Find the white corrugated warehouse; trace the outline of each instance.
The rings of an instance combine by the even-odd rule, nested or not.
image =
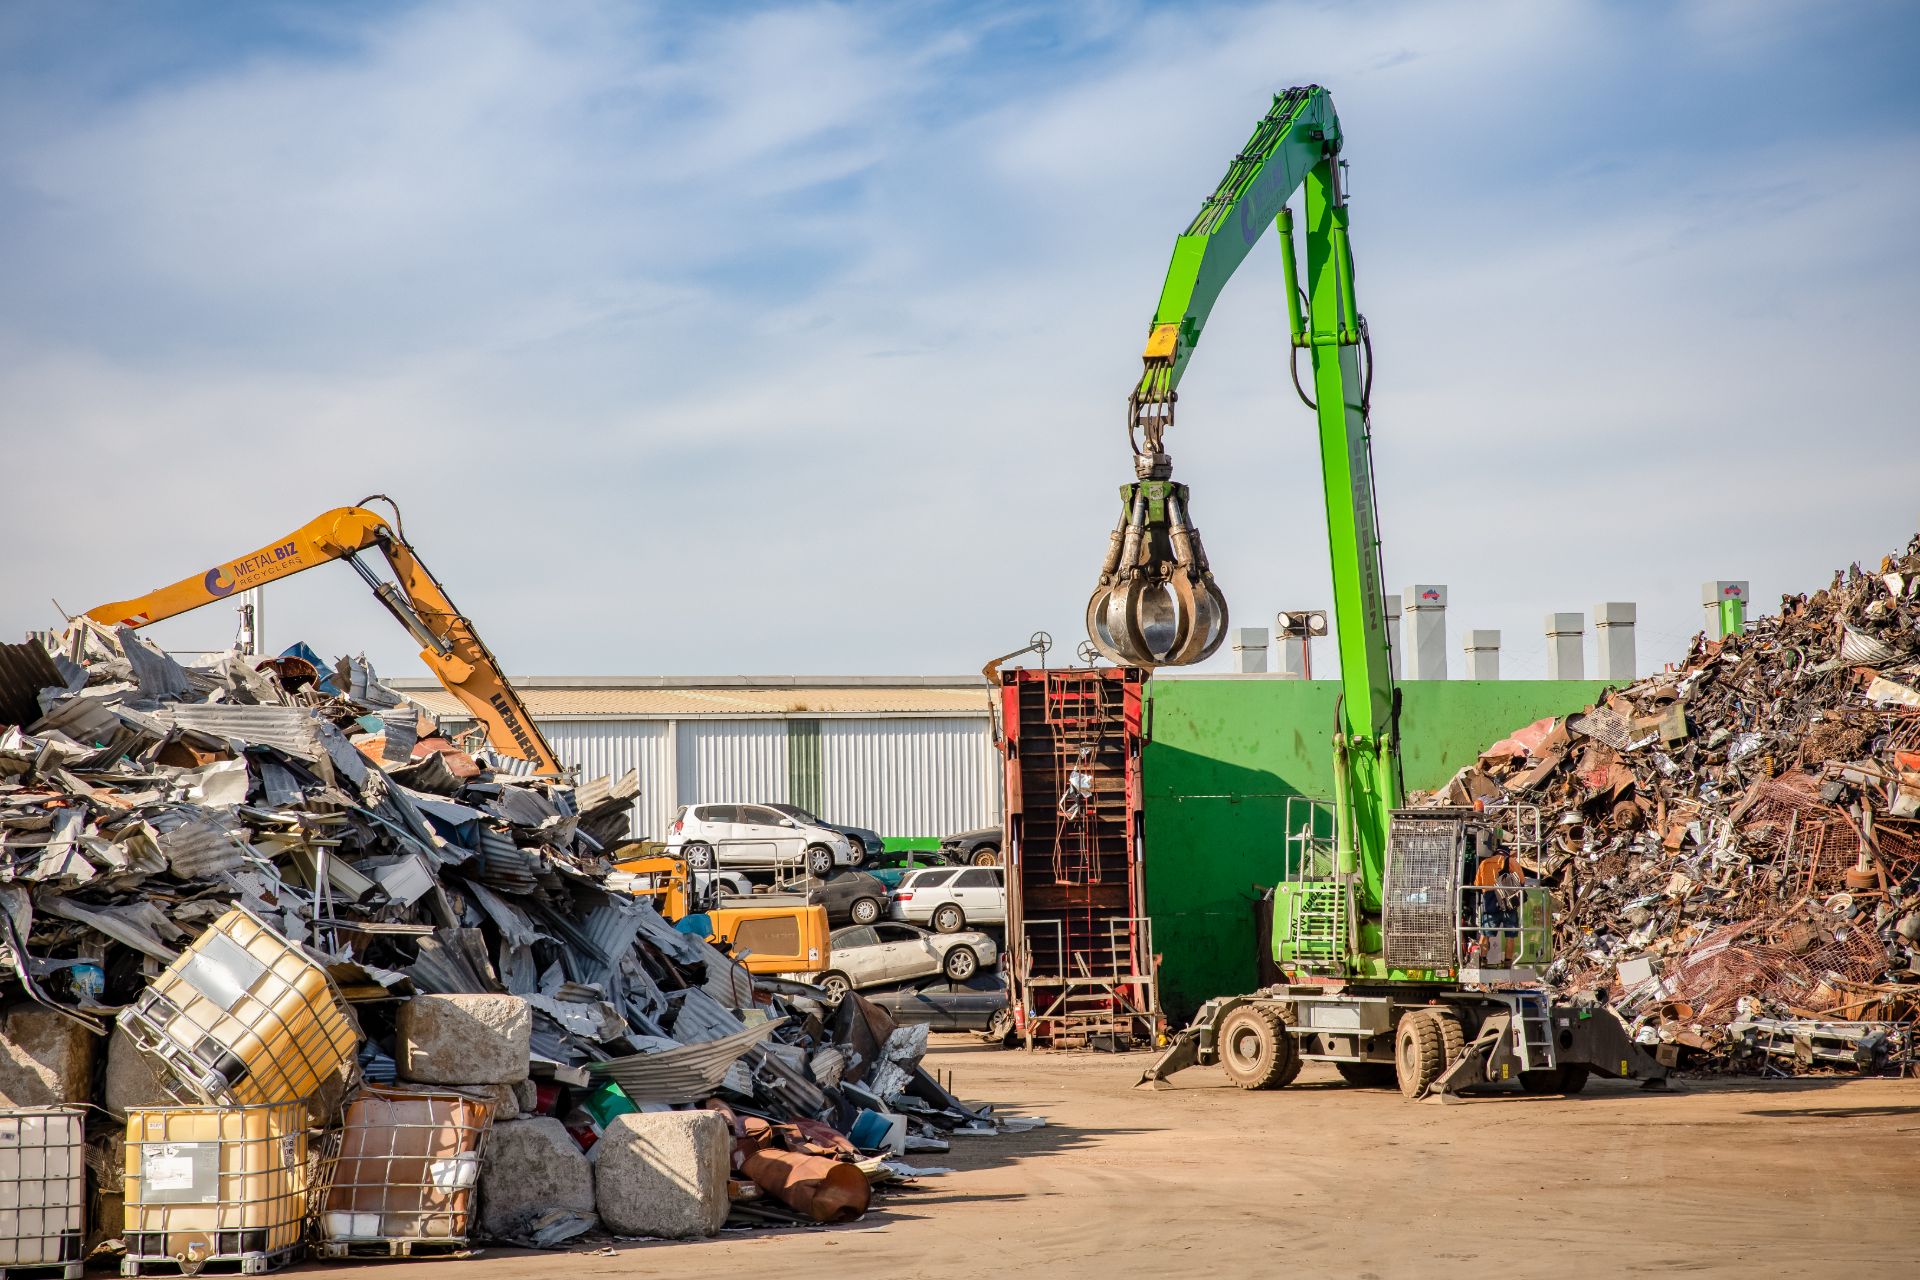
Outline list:
[[[660,837],[678,805],[700,801],[794,803],[833,821],[870,828],[889,838],[928,838],[999,822],[1002,805],[986,688],[979,677],[531,677],[513,677],[514,686],[560,759],[588,778],[637,770],[642,791],[634,815],[634,835]],[[385,681],[452,726],[463,721],[460,705],[431,679],[402,678]]]

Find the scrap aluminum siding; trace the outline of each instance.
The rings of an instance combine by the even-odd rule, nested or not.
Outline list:
[[[898,837],[932,837],[987,826],[999,820],[1001,789],[996,757],[991,746],[989,721],[983,717],[824,720],[821,744],[824,779],[822,817]]]
[[[788,728],[785,719],[684,720],[676,723],[678,802],[756,803],[788,803],[790,789]]]
[[[578,767],[583,780],[605,776],[620,777],[631,771],[638,773],[640,793],[630,815],[631,833],[639,838],[663,838],[676,806],[671,725],[658,721],[589,721],[547,720],[538,724],[561,763]]]

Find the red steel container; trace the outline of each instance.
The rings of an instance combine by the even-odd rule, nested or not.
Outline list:
[[[1150,921],[1147,914],[1141,841],[1142,817],[1141,759],[1143,671],[1130,668],[1018,669],[1002,672],[1000,693],[1004,740],[1009,978],[1017,1016],[1027,1041],[1072,1048],[1106,1036],[1121,1042],[1150,1043],[1159,1021]]]

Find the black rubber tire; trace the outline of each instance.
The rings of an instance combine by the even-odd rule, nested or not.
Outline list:
[[[1396,1081],[1403,1096],[1410,1099],[1421,1097],[1442,1071],[1443,1042],[1441,1030],[1431,1012],[1427,1010],[1416,1010],[1403,1015],[1396,1030]]]
[[[813,985],[820,987],[826,993],[827,1003],[834,1005],[839,1004],[852,989],[850,981],[845,975],[836,971],[829,971],[815,979]]]
[[[862,897],[855,900],[849,907],[849,917],[852,923],[859,925],[871,924],[879,920],[883,912],[883,905],[880,900],[872,897]]]
[[[1250,1004],[1234,1009],[1221,1023],[1215,1037],[1216,1050],[1220,1063],[1233,1083],[1243,1090],[1269,1090],[1283,1087],[1298,1076],[1301,1065],[1297,1044],[1287,1031],[1284,1020],[1276,1009],[1266,1005]]]
[[[1004,1048],[1012,1048],[1017,1044],[1016,1023],[1011,1007],[1004,1006],[993,1015],[983,1036],[988,1044],[997,1044]]]
[[[1464,1051],[1467,1040],[1465,1024],[1458,1011],[1448,1008],[1440,1008],[1432,1011],[1431,1015],[1442,1038],[1443,1072],[1457,1061]]]
[[[683,846],[682,855],[689,868],[700,870],[711,870],[714,866],[714,852],[711,846],[703,842],[692,842]]]
[[[957,904],[947,903],[936,909],[930,921],[933,930],[938,933],[953,933],[961,931],[965,926],[965,916],[963,911]]]
[[[850,856],[850,866],[856,869],[863,867],[866,863],[868,858],[867,850],[864,841],[849,836]]]
[[[1395,1088],[1396,1084],[1396,1071],[1394,1063],[1372,1062],[1337,1062],[1334,1067],[1346,1082],[1357,1087],[1383,1089]]]
[[[1569,1096],[1578,1095],[1586,1088],[1590,1074],[1590,1067],[1585,1064],[1565,1064],[1558,1068],[1561,1075],[1560,1092]]]
[[[981,966],[980,957],[968,946],[956,946],[948,949],[943,958],[942,971],[950,982],[963,982],[977,974]]]
[[[969,857],[969,862],[975,866],[989,866],[1000,865],[1000,851],[997,846],[983,845],[976,848]]]
[[[831,874],[834,867],[832,849],[823,845],[808,846],[805,852],[804,865],[808,874],[820,878],[824,878]]]

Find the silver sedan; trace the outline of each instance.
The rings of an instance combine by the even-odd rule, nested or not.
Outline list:
[[[885,923],[844,928],[831,934],[830,968],[813,980],[836,1002],[849,990],[883,986],[938,974],[960,983],[995,965],[999,959],[998,944],[986,934],[969,931],[935,934],[912,924]]]

